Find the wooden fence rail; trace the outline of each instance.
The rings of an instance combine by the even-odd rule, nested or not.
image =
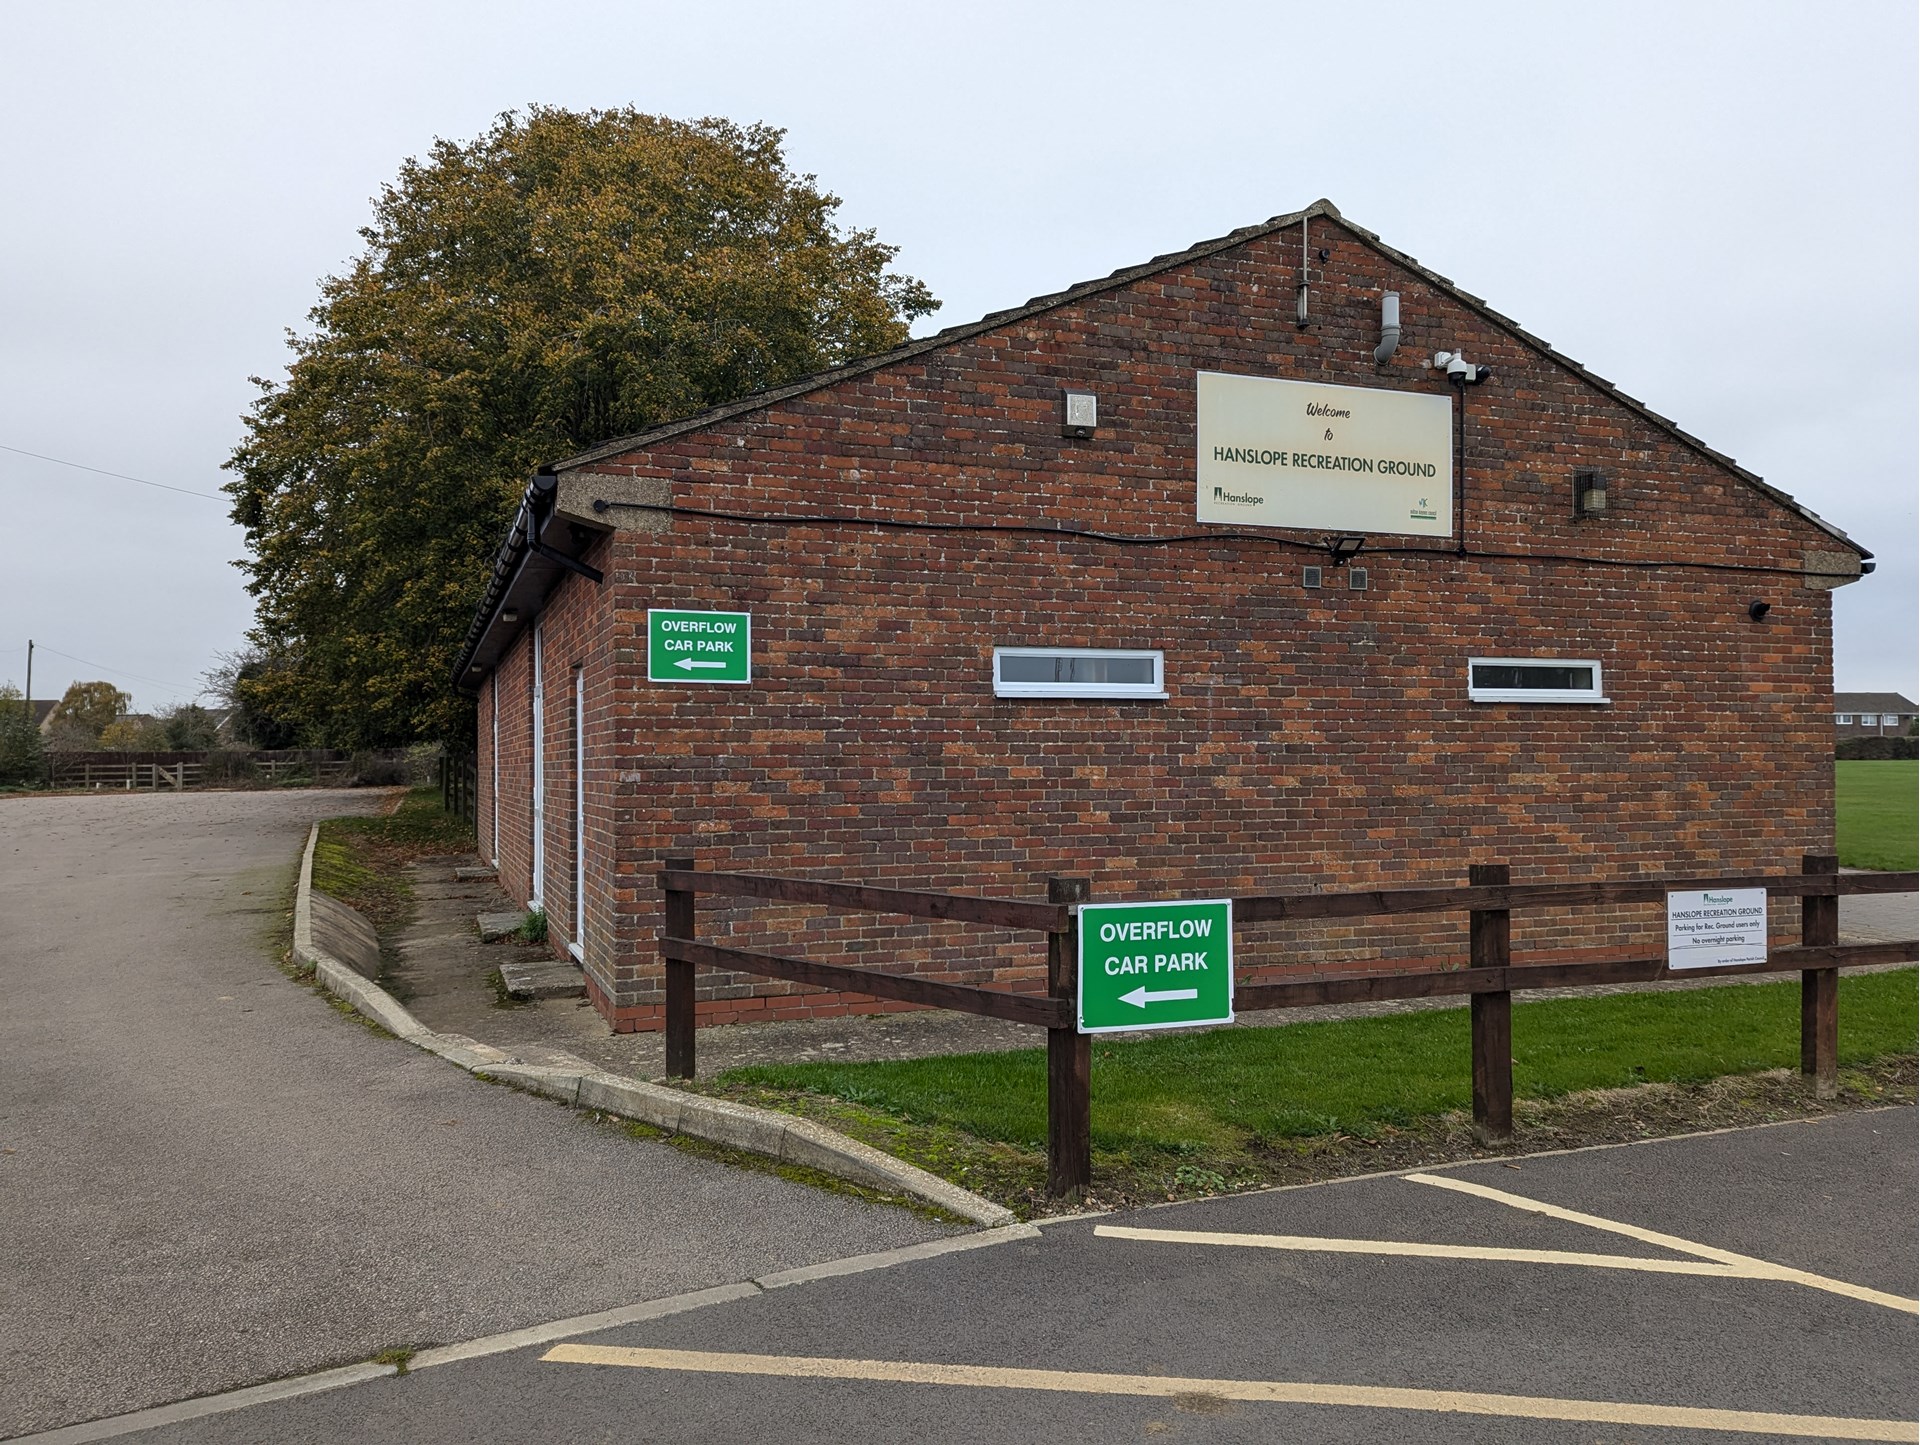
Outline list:
[[[357,756],[346,751],[309,749],[283,750],[215,749],[148,752],[121,752],[110,750],[48,752],[45,761],[45,780],[50,787],[96,789],[185,789],[243,779],[276,784],[303,777],[319,785],[342,782],[355,772],[361,757],[393,759],[404,755],[393,751]]]
[[[1345,918],[1465,911],[1469,919],[1469,966],[1236,987],[1235,1011],[1460,995],[1469,996],[1474,1129],[1485,1142],[1502,1142],[1512,1131],[1511,997],[1517,991],[1800,971],[1801,977],[1801,1068],[1824,1098],[1838,1089],[1838,969],[1916,961],[1917,941],[1850,945],[1838,943],[1838,896],[1916,892],[1920,873],[1842,874],[1833,855],[1806,855],[1800,874],[1649,878],[1591,883],[1512,884],[1507,864],[1472,864],[1466,887],[1265,895],[1234,899],[1235,926],[1307,918]],[[1087,879],[1049,876],[1047,903],[898,889],[742,872],[701,872],[691,854],[668,856],[657,878],[664,894],[666,1070],[671,1077],[693,1078],[696,1054],[696,970],[726,970],[935,1008],[985,1015],[1047,1029],[1048,1189],[1056,1196],[1074,1195],[1090,1184],[1090,1036],[1077,1032],[1075,906],[1091,899]],[[890,913],[1043,933],[1048,947],[1045,994],[952,984],[868,968],[822,963],[703,944],[696,937],[696,899],[701,894],[823,906],[847,912]],[[1511,959],[1511,914],[1516,909],[1664,902],[1669,891],[1766,889],[1770,896],[1802,898],[1802,944],[1773,951],[1765,963],[1669,971],[1664,956],[1516,966]]]

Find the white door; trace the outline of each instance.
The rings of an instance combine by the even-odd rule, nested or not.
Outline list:
[[[536,623],[532,639],[532,683],[531,796],[532,800],[531,885],[532,895],[528,902],[529,909],[544,908],[544,871],[546,863],[544,829],[544,729],[543,652],[542,626]]]
[[[570,951],[576,959],[583,959],[584,919],[584,854],[585,838],[584,815],[584,706],[585,702],[584,669],[576,669],[574,673],[573,722],[573,762],[574,784],[573,813],[573,922]]]

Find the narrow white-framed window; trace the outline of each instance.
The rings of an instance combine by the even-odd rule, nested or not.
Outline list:
[[[1892,715],[1890,714],[1881,716],[1881,722],[1884,727],[1898,727],[1900,723],[1900,719],[1898,715]]]
[[[1021,647],[995,647],[993,657],[993,683],[996,696],[1101,699],[1165,699],[1164,654],[1157,650]]]
[[[574,673],[573,720],[572,738],[574,789],[573,808],[573,923],[568,951],[577,960],[584,960],[584,856],[586,832],[584,822],[584,709],[585,701],[584,668],[576,667]]]
[[[1849,726],[1853,725],[1854,719],[1853,715],[1849,714],[1838,714],[1836,717],[1836,725]]]
[[[491,866],[497,870],[499,865],[500,802],[499,785],[500,776],[499,761],[499,706],[500,676],[496,667],[490,690],[492,705],[491,709],[490,804],[492,837],[490,859]]]
[[[1601,664],[1597,661],[1553,658],[1470,658],[1469,663],[1469,699],[1475,702],[1559,703],[1605,704],[1611,700],[1604,695]]]
[[[544,731],[543,648],[542,625],[536,622],[531,639],[531,826],[531,895],[526,906],[530,909],[544,909],[545,836]]]

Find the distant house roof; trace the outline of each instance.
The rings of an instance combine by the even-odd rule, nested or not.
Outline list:
[[[44,731],[53,710],[57,705],[59,699],[37,699],[31,701],[33,721],[37,729]]]
[[[1920,710],[1914,702],[1897,693],[1848,693],[1836,692],[1834,699],[1835,713],[1848,714],[1866,713],[1920,715]]]

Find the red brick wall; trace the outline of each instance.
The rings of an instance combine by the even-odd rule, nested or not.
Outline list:
[[[531,896],[530,820],[531,816],[531,773],[530,632],[523,632],[502,658],[490,681],[499,692],[499,796],[488,803],[498,808],[500,849],[497,865],[502,886],[517,904]],[[490,788],[491,759],[483,759],[483,788]],[[488,724],[480,729],[484,747],[491,729],[491,714],[484,714]]]
[[[1330,221],[1315,222],[1314,323],[1293,326],[1298,235],[1264,240],[595,468],[669,480],[678,506],[797,516],[826,512],[987,524],[1068,522],[1133,535],[1201,533],[1194,519],[1194,370],[1208,369],[1447,392],[1420,358],[1460,346],[1495,378],[1465,393],[1465,528],[1470,550],[1582,554],[1611,564],[1453,555],[1446,539],[1378,539],[1365,592],[1302,589],[1306,550],[1218,536],[1148,549],[1081,539],[675,518],[669,532],[620,531],[604,547],[605,587],[567,578],[548,612],[551,758],[563,760],[566,658],[590,659],[596,880],[615,932],[587,953],[593,996],[621,1027],[657,1026],[657,858],[693,847],[703,863],[1036,897],[1048,872],[1091,876],[1095,898],[1461,882],[1470,861],[1510,861],[1517,879],[1791,869],[1832,844],[1830,598],[1789,576],[1679,568],[1677,562],[1792,568],[1832,538]],[[1039,948],[968,929],[722,907],[702,906],[703,938],[1035,987]],[[1163,648],[1169,701],[997,700],[990,689],[994,645]],[[1272,928],[1242,939],[1247,968],[1320,974],[1414,956],[1464,957],[1464,919]],[[728,606],[753,613],[752,688],[651,686],[644,679],[648,606]],[[1600,658],[1610,705],[1469,704],[1465,665],[1473,654]],[[1515,950],[1535,957],[1658,947],[1656,909],[1515,917]],[[707,1020],[835,1007],[844,1000],[723,976],[703,981]],[[1088,385],[1100,395],[1101,429],[1085,442],[1058,435],[1061,385]],[[1372,363],[1382,288],[1402,293],[1403,345],[1387,366]],[[1605,471],[1611,506],[1603,520],[1572,517],[1572,469]],[[502,665],[503,715],[524,710],[524,641]],[[564,806],[555,806],[551,857],[568,878]],[[588,639],[566,609],[605,609]],[[1754,596],[1774,603],[1762,624],[1746,617]],[[524,866],[503,835],[503,875]]]
[[[555,954],[565,956],[575,934],[576,676],[585,680],[585,925],[582,952],[609,968],[618,946],[615,937],[613,817],[618,761],[614,743],[613,676],[608,628],[612,600],[604,590],[582,586],[556,591],[539,619],[543,680],[544,874],[540,891]],[[500,693],[500,852],[497,864],[501,883],[516,903],[534,898],[532,829],[534,753],[532,735],[533,626],[528,624],[510,646],[490,682]],[[478,693],[481,785],[480,835],[484,849],[490,840],[492,695],[487,685]],[[603,541],[588,557],[602,557],[609,545]]]

